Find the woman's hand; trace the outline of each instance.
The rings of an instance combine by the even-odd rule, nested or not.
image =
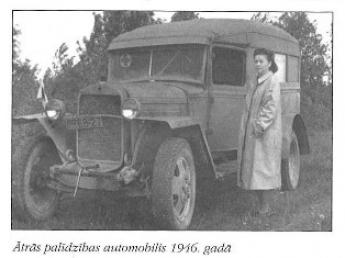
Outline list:
[[[264,129],[258,124],[256,120],[254,120],[253,125],[253,133],[255,137],[262,137],[264,133]]]
[[[273,79],[270,86],[265,90],[262,101],[257,114],[256,118],[254,122],[254,130],[255,134],[262,135],[265,130],[273,123],[276,117],[277,113],[277,108],[279,104],[280,106],[280,88],[278,82],[274,79]]]

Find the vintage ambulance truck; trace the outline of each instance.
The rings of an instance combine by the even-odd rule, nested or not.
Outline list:
[[[192,219],[198,192],[205,193],[210,189],[204,183],[229,174],[237,170],[218,170],[223,163],[236,162],[240,123],[249,82],[255,79],[253,52],[255,48],[265,48],[274,51],[279,70],[277,75],[281,83],[283,130],[282,181],[284,190],[294,190],[299,183],[300,167],[300,155],[310,152],[306,129],[300,114],[300,51],[298,41],[283,30],[273,26],[246,20],[216,19],[196,20],[145,26],[123,34],[114,39],[109,46],[109,57],[108,76],[106,81],[87,86],[80,91],[77,114],[66,113],[63,101],[52,99],[45,104],[43,112],[14,118],[15,123],[38,122],[44,127],[46,134],[33,139],[22,148],[19,160],[14,162],[13,188],[15,195],[13,206],[25,217],[41,220],[46,219],[54,213],[62,193],[74,194],[83,190],[97,190],[112,191],[114,195],[124,194],[129,197],[138,196],[149,199],[152,206],[152,212],[162,228],[187,229]]]

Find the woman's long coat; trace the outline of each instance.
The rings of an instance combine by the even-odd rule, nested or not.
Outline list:
[[[242,117],[238,153],[239,168],[238,175],[238,186],[244,189],[251,190],[264,190],[281,188],[281,174],[280,170],[281,162],[282,131],[281,118],[281,111],[280,88],[279,82],[272,72],[269,72],[258,79],[257,85],[250,88],[246,98],[246,104],[244,113]]]

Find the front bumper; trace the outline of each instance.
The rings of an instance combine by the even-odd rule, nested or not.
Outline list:
[[[76,192],[76,190],[92,190],[115,191],[119,192],[123,191],[132,196],[142,196],[146,195],[145,186],[140,180],[135,180],[140,176],[140,171],[137,171],[129,167],[124,167],[120,170],[105,173],[97,171],[99,169],[95,166],[91,167],[82,167],[76,162],[59,165],[55,165],[50,168],[50,176],[51,180],[48,186],[62,192]]]
[[[55,185],[61,186],[60,190],[65,192],[68,188],[73,189],[78,185],[79,189],[91,190],[95,190],[118,191],[121,187],[121,180],[117,177],[118,173],[103,173],[97,172],[97,168],[83,168],[76,162],[59,165],[55,165],[50,168],[50,176],[56,184]],[[79,184],[78,181],[78,177],[81,169]]]

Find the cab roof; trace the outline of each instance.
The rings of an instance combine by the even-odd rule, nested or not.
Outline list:
[[[262,47],[267,48],[273,51],[299,56],[300,55],[298,41],[288,33],[281,29],[272,25],[257,22],[248,20],[238,19],[195,19],[193,20],[169,23],[150,25],[138,28],[130,32],[124,33],[113,39],[109,47],[109,50],[160,45],[177,44],[210,44],[215,43],[236,45],[242,47]]]

